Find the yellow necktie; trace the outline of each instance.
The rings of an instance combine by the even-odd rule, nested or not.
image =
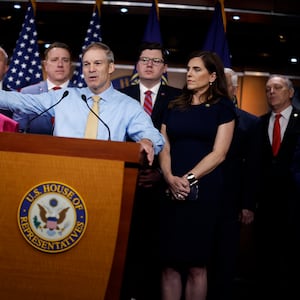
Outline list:
[[[94,139],[98,138],[97,137],[98,127],[98,119],[95,115],[99,115],[99,103],[100,97],[96,95],[92,97],[93,101],[93,105],[87,119],[85,134],[85,138]]]

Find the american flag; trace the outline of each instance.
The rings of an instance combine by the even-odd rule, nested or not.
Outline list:
[[[4,81],[4,85],[9,89],[14,90],[18,90],[25,86],[37,83],[42,80],[42,69],[41,62],[37,40],[37,34],[35,22],[33,5],[30,0],[28,6],[23,25],[12,56],[8,71],[5,77]]]
[[[98,0],[91,18],[85,39],[82,48],[82,52],[89,44],[93,42],[101,42],[102,40],[101,36],[100,13],[100,6],[102,1]],[[82,57],[82,53],[79,56],[79,61],[74,73],[72,80],[72,83],[76,86],[81,87],[85,87],[86,85],[82,72],[82,62],[81,64]]]
[[[213,15],[211,24],[208,31],[202,50],[214,51],[219,55],[222,60],[225,67],[231,67],[231,57],[226,35],[226,19],[224,7],[224,0],[219,0],[215,6],[215,10]]]
[[[161,44],[162,46],[162,37],[160,29],[158,0],[153,0],[151,8],[145,30],[143,40],[143,42],[156,42]],[[130,85],[134,85],[139,83],[139,79],[137,71],[135,65],[135,67],[131,76],[130,81]],[[162,76],[162,84],[168,84],[168,75],[166,71]]]

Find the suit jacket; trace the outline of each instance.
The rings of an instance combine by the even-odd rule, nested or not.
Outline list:
[[[41,134],[45,134],[52,135],[53,129],[53,124],[54,120],[49,113],[45,112],[45,113],[38,117],[36,113],[28,114],[17,112],[13,112],[13,119],[19,123],[19,131],[27,131],[30,133]],[[20,90],[21,93],[30,94],[40,94],[48,91],[48,87],[46,79],[45,80],[35,84],[25,87]],[[74,86],[70,81],[68,87]],[[32,119],[36,117],[36,119]]]
[[[154,104],[151,116],[154,125],[159,131],[163,121],[164,113],[167,108],[169,102],[181,94],[182,90],[171,86],[161,84]],[[130,96],[140,102],[140,90],[139,83],[135,85],[131,85],[119,90],[122,92]],[[156,156],[152,165],[152,169],[156,169],[159,168],[158,157]]]
[[[172,100],[181,94],[181,89],[166,85],[161,85],[158,91],[157,97],[153,108],[151,117],[154,125],[159,131],[163,120],[164,111],[166,110],[166,109],[170,100]],[[136,85],[131,85],[122,89],[120,89],[120,91],[132,97],[138,101],[140,102],[140,89],[138,84]]]
[[[299,206],[299,200],[297,196],[297,187],[293,170],[297,170],[297,166],[293,165],[299,163],[297,156],[297,150],[299,146],[300,132],[300,112],[294,106],[285,132],[281,143],[279,151],[276,157],[273,156],[272,149],[268,134],[268,125],[271,114],[271,111],[261,117],[262,123],[263,142],[262,147],[262,154],[263,170],[262,168],[263,182],[262,191],[259,198],[259,210],[262,215],[261,221],[268,222],[272,221],[274,219],[283,226],[295,221],[294,217],[295,211],[295,207]],[[267,219],[272,217],[272,220]]]
[[[260,181],[259,177],[261,164],[260,132],[260,118],[238,108],[236,108],[237,117],[236,124],[231,145],[227,154],[226,159],[223,164],[223,169],[225,173],[224,181],[224,199],[222,209],[223,216],[236,219],[241,209],[248,209],[255,212],[257,196],[259,192]]]

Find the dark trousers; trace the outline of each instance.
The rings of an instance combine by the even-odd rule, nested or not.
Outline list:
[[[129,300],[132,298],[139,300],[160,300],[160,284],[161,272],[159,264],[159,236],[158,232],[159,228],[159,188],[140,188],[138,187],[136,191],[129,237],[121,294],[121,300]]]
[[[238,255],[240,236],[240,225],[237,219],[223,219],[218,225],[216,229],[216,237],[212,253],[211,262],[208,268],[208,300],[233,300],[233,282],[236,272],[237,255]]]
[[[271,299],[276,297],[279,299],[300,299],[299,285],[300,277],[300,269],[299,226],[292,222],[282,213],[280,217],[272,220],[272,216],[280,216],[279,212],[273,213],[269,210],[267,215],[266,211],[262,216],[259,213],[256,225],[256,237],[257,267],[258,293],[266,299]]]

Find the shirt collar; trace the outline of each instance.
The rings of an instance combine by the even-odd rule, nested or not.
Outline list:
[[[109,89],[108,87],[106,90],[99,94],[96,94],[100,96],[101,101],[108,101],[108,99],[112,99],[112,96],[114,92],[114,88],[112,84],[111,82]],[[95,95],[87,86],[86,88],[87,92],[86,93],[87,99],[89,99],[94,95]]]
[[[161,83],[160,82],[154,86],[150,89],[146,87],[141,83],[140,84],[140,88],[141,94],[143,94],[144,95],[146,91],[151,90],[152,94],[152,98],[153,96],[155,97],[157,96],[159,88],[160,88]]]
[[[47,81],[48,90],[50,90],[54,88],[52,87],[59,86],[62,88],[67,88],[69,83],[69,80],[60,85],[58,85],[54,84],[47,79],[46,81]]]
[[[292,106],[292,105],[288,106],[287,108],[280,112],[280,113],[284,119],[288,120],[292,112],[293,107]],[[275,116],[277,113],[272,112],[273,119],[274,117],[275,119]]]

